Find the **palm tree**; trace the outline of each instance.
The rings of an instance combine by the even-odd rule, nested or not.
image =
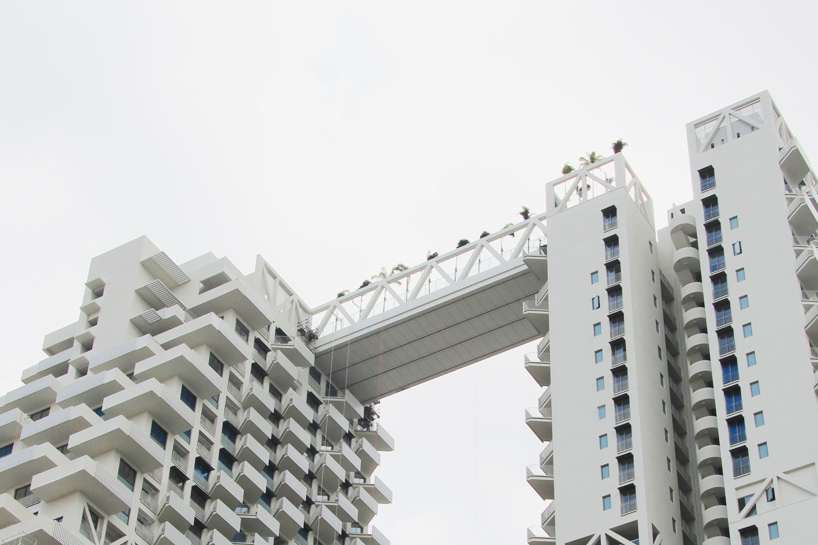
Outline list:
[[[573,170],[574,172],[574,167],[570,165],[570,164],[566,162],[563,167],[561,172],[564,175],[570,174]]]
[[[524,220],[528,220],[530,217],[530,211],[528,207],[523,206],[521,211],[519,213],[522,217]]]
[[[594,150],[590,152],[586,153],[586,155],[579,158],[580,165],[583,169],[603,159],[602,155],[598,155]]]
[[[620,153],[624,147],[628,145],[628,144],[621,139],[618,139],[618,140],[612,143],[612,149],[615,154]]]

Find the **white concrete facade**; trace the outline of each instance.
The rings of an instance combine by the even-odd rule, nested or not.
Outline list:
[[[43,347],[48,357],[23,372],[23,385],[0,400],[0,543],[14,540],[52,544],[225,545],[232,543],[267,545],[388,545],[388,540],[371,524],[380,504],[391,502],[392,491],[375,475],[382,451],[393,449],[395,441],[377,420],[378,399],[536,338],[537,352],[526,356],[525,366],[543,390],[525,421],[544,445],[539,461],[526,470],[527,481],[547,504],[539,524],[528,530],[529,545],[741,545],[814,542],[808,516],[818,510],[818,190],[809,162],[767,93],[761,93],[687,125],[694,199],[668,212],[669,227],[656,232],[650,195],[623,155],[615,154],[546,185],[546,212],[310,310],[263,258],[247,276],[226,260],[209,254],[178,265],[143,237],[92,259],[78,321],[46,336]]]

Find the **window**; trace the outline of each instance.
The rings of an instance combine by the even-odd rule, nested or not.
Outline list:
[[[628,390],[629,386],[627,368],[616,369],[613,373],[613,393],[618,394]]]
[[[704,221],[708,221],[715,218],[719,217],[719,207],[717,198],[713,196],[702,200],[704,214]]]
[[[635,476],[634,456],[630,455],[622,456],[618,461],[619,481],[620,484],[633,480]]]
[[[594,284],[598,283],[599,279],[599,275],[598,271],[595,271],[591,273],[591,284]]]
[[[610,510],[612,506],[611,503],[611,496],[609,495],[605,495],[607,496],[603,496],[602,500],[603,506],[603,511],[605,511]]]
[[[612,207],[607,208],[602,211],[603,217],[603,228],[605,232],[609,230],[617,227],[618,223],[616,207],[612,206]]]
[[[720,274],[712,278],[713,290],[713,298],[718,299],[724,297],[728,295],[728,287],[726,275]]]
[[[779,532],[778,525],[777,521],[772,523],[768,524],[768,527],[769,537],[771,540],[779,538]]]
[[[664,439],[666,443],[669,443],[669,433],[667,429],[664,429]]]
[[[619,423],[629,419],[631,415],[630,410],[629,395],[625,395],[615,399],[614,403],[615,407],[615,419],[616,423]]]
[[[775,500],[775,491],[773,487],[771,487],[767,489],[766,488],[765,492],[766,502],[771,502]]]
[[[720,244],[723,240],[722,232],[720,222],[715,221],[705,225],[707,245],[708,247]]]
[[[604,377],[598,377],[596,380],[596,391],[600,391],[604,390],[605,386],[605,381]]]
[[[653,304],[655,308],[658,308],[658,300],[655,294],[653,297]]]
[[[593,326],[593,336],[597,336],[601,335],[602,332],[601,323],[595,323]]]
[[[666,407],[666,403],[663,399],[662,402],[662,410],[663,414],[667,414]]]
[[[675,518],[672,518],[672,529],[674,533],[677,533],[677,523]]]
[[[753,334],[752,329],[752,325],[753,324],[749,323],[748,324],[744,324],[742,327],[744,339],[752,336]]]
[[[623,313],[619,313],[615,315],[610,317],[609,320],[610,334],[611,338],[619,337],[625,334],[625,323]]]
[[[655,271],[653,270],[651,270],[652,282],[655,283]]]
[[[183,385],[182,384],[180,398],[184,404],[188,406],[191,409],[195,411],[196,407],[196,402],[197,398],[188,388]]]
[[[167,431],[163,428],[155,421],[153,421],[151,427],[150,434],[151,438],[164,447],[166,446],[168,435]]]
[[[726,325],[732,322],[731,306],[729,301],[725,300],[718,303],[714,305],[714,308],[716,316],[716,326],[719,327]]]
[[[223,376],[224,365],[215,354],[211,352],[209,358],[209,365],[219,376]]]
[[[13,447],[13,443],[0,447],[0,458],[7,456],[12,453]]]
[[[754,413],[754,417],[755,427],[761,427],[765,424],[763,411],[758,411],[760,412]]]
[[[735,357],[731,357],[724,359],[721,363],[723,379],[723,383],[726,385],[739,380],[739,374],[738,365]]]
[[[616,432],[617,436],[617,452],[620,453],[632,449],[632,431],[629,423],[618,428]]]
[[[19,500],[25,498],[31,494],[30,489],[30,484],[25,485],[19,488],[15,489],[14,494],[14,499]]]
[[[746,436],[745,423],[743,417],[739,416],[739,417],[731,419],[727,421],[729,433],[730,446],[735,445],[746,441]]]
[[[661,386],[664,386],[664,376],[660,371],[659,375],[660,379],[660,381],[659,381]]]
[[[596,350],[594,354],[595,362],[596,363],[601,363],[603,360],[603,352],[600,348],[600,350]]]
[[[727,414],[731,414],[742,410],[742,400],[740,388],[736,386],[725,390],[724,393]]]
[[[746,276],[744,268],[741,268],[736,270],[736,274],[737,282],[741,282],[745,280]]]
[[[121,458],[118,471],[118,480],[124,484],[133,492],[135,484],[136,478],[136,470]]]
[[[235,331],[245,342],[249,342],[249,329],[237,319],[235,325]]]
[[[728,328],[717,333],[719,345],[719,355],[725,355],[735,351],[735,341],[732,328]]]
[[[700,187],[702,192],[710,190],[714,188],[716,184],[714,170],[712,166],[708,166],[698,171],[700,178]]]
[[[611,312],[622,309],[623,305],[623,298],[622,289],[617,287],[618,288],[611,289],[608,294],[608,311]]]
[[[624,339],[619,340],[611,343],[612,365],[618,365],[626,362],[627,357],[626,346]]]
[[[597,407],[598,417],[599,421],[606,418],[606,407],[607,406],[604,405]]]
[[[649,250],[652,255],[653,253],[653,245],[651,241],[648,242],[649,246]]]
[[[32,421],[36,421],[41,419],[48,415],[50,411],[50,408],[46,408],[39,411],[30,414],[29,417]]]
[[[671,466],[671,462],[670,458],[666,458],[666,464],[668,472],[672,472]]]
[[[733,216],[729,220],[730,229],[733,230],[739,227],[739,222],[737,216]]]
[[[738,509],[740,513],[750,501],[753,497],[752,494],[746,496],[738,498],[737,503],[738,501]],[[757,513],[757,508],[754,504],[753,506],[746,516],[755,516]]]
[[[657,355],[659,360],[661,361],[662,359],[662,351],[661,347],[657,346]]]
[[[712,249],[708,252],[709,260],[709,272],[712,273],[716,272],[725,268],[725,258],[723,249],[720,247]]]
[[[760,395],[760,386],[758,381],[757,381],[750,383],[751,395],[753,397]]]
[[[669,496],[670,502],[673,502],[674,500],[674,492],[672,488],[670,486],[669,488]]]
[[[592,298],[592,309],[596,310],[600,308],[600,300],[599,296],[595,296],[593,297]]]
[[[769,455],[768,444],[765,442],[758,445],[759,458],[762,459],[767,458]]]
[[[602,434],[604,435],[599,436],[599,448],[602,449],[606,449],[608,446],[608,439],[607,434]]]
[[[605,250],[605,260],[607,261],[618,258],[620,254],[618,236],[615,235],[604,240]]]
[[[747,448],[743,447],[731,451],[732,462],[733,466],[733,476],[738,477],[750,473],[750,465],[749,456]]]
[[[614,263],[611,263],[606,266],[606,275],[607,285],[611,286],[620,282],[621,282],[621,265],[618,261]]]
[[[742,252],[742,248],[741,243],[742,242],[739,241],[732,243],[733,255],[740,255]]]
[[[629,486],[624,488],[620,489],[621,514],[627,514],[636,511],[637,507],[636,502],[636,492],[635,487]]]
[[[745,309],[749,307],[749,302],[748,297],[749,296],[745,295],[739,297],[740,309]]]
[[[607,479],[610,477],[610,469],[608,464],[605,464],[601,466],[601,478],[602,480]]]
[[[741,545],[759,545],[760,542],[758,532],[756,526],[751,526],[753,527],[746,528],[739,531],[740,536],[741,540]]]

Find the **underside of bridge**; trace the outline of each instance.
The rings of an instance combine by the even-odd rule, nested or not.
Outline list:
[[[524,302],[535,314],[539,309],[531,308],[535,295],[544,291],[543,286],[547,278],[547,259],[545,255],[526,255],[441,289],[427,296],[395,308],[361,324],[321,337],[316,344],[316,366],[330,377],[336,386],[347,390],[363,403],[367,404],[449,372],[531,341],[543,335],[543,318],[547,328],[547,311],[541,312],[540,325],[524,316]]]

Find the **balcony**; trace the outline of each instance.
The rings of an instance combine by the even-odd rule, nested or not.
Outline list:
[[[31,421],[23,412],[18,409],[12,409],[0,414],[0,443],[5,444],[13,442],[19,436],[21,428],[24,424]]]
[[[287,445],[291,445],[301,452],[305,451],[311,443],[311,435],[294,420],[290,419],[285,421],[280,425],[279,434],[279,438],[282,444]]]
[[[361,470],[361,458],[354,452],[353,448],[342,441],[334,451],[326,451],[331,455],[341,464],[345,471],[353,472]]]
[[[780,165],[785,179],[791,187],[797,187],[810,171],[809,163],[802,151],[799,142],[795,139],[791,139],[780,151]]]
[[[164,449],[136,424],[121,415],[76,433],[72,435],[69,441],[69,449],[72,454],[79,456],[85,455],[95,458],[109,451],[116,450],[125,456],[130,463],[142,472],[149,472],[163,465],[165,454]]]
[[[702,516],[702,522],[706,531],[711,528],[716,527],[726,529],[728,524],[728,513],[726,505],[714,505],[704,509]]]
[[[184,345],[179,345],[150,358],[141,361],[135,365],[134,376],[140,383],[153,378],[162,383],[177,376],[198,398],[207,399],[220,392],[222,379],[199,355],[190,348]]]
[[[371,483],[363,483],[359,485],[368,492],[375,501],[379,504],[391,504],[393,495],[391,489],[385,484],[382,481],[379,477],[375,476]]]
[[[184,323],[186,315],[184,309],[176,303],[169,307],[158,309],[151,308],[131,318],[131,322],[143,335],[157,335],[174,328]]]
[[[344,435],[349,429],[349,422],[339,410],[330,405],[322,405],[319,411],[319,425],[324,435],[331,442],[336,443],[340,441]]]
[[[541,394],[538,399],[538,409],[541,415],[548,417],[552,416],[551,415],[551,399],[552,397],[550,388],[546,388]]]
[[[212,499],[217,499],[232,508],[235,508],[242,504],[244,499],[244,491],[235,480],[222,470],[218,470],[211,473],[209,478],[210,488],[208,492]]]
[[[59,391],[56,397],[56,404],[62,407],[69,407],[82,404],[92,407],[99,407],[105,398],[130,387],[134,384],[122,371],[117,368],[111,370],[82,377],[67,385]]]
[[[555,531],[556,527],[555,522],[555,512],[556,502],[552,501],[541,514],[541,525],[544,530],[550,535],[555,535]]]
[[[213,500],[206,511],[205,520],[208,529],[216,529],[222,534],[232,536],[239,532],[241,522],[239,516],[233,510],[220,500]]]
[[[720,445],[712,444],[699,448],[697,452],[697,466],[700,472],[707,471],[708,468],[716,468],[721,467],[721,456]]]
[[[248,463],[257,469],[263,468],[268,462],[270,458],[270,454],[266,447],[250,434],[241,436],[237,443],[236,450],[236,456],[239,461]]]
[[[340,534],[343,527],[341,522],[336,515],[334,515],[327,505],[317,505],[312,508],[310,515],[307,520],[314,533],[317,540],[324,545],[331,545],[335,540],[336,536]]]
[[[680,408],[684,407],[684,395],[681,389],[677,383],[670,381],[669,384],[670,399],[672,404],[677,407]]]
[[[376,422],[370,425],[368,429],[362,429],[360,425],[356,426],[355,433],[357,437],[365,438],[379,451],[391,451],[394,449],[395,443],[391,435],[385,430],[383,426]]]
[[[699,253],[698,249],[694,247],[683,247],[673,251],[673,267],[675,272],[678,273],[685,271],[694,275],[700,272],[701,268]]]
[[[0,489],[7,490],[15,486],[28,482],[34,476],[68,462],[66,457],[49,444],[45,443],[18,450],[0,459]]]
[[[297,449],[291,445],[280,445],[277,449],[277,453],[274,460],[276,467],[279,471],[288,471],[299,478],[302,478],[309,470],[310,463],[305,456]]]
[[[274,434],[274,428],[272,423],[253,408],[249,408],[244,413],[239,430],[243,434],[251,434],[258,442],[265,443]],[[308,432],[304,431],[305,435]]]
[[[534,274],[540,282],[547,282],[548,278],[547,255],[547,246],[541,246],[530,252],[525,252],[523,255],[523,262]]]
[[[344,523],[350,523],[357,522],[358,518],[358,510],[346,496],[340,493],[339,493],[334,495],[334,496],[327,505],[334,514]]]
[[[276,497],[285,498],[295,505],[300,505],[306,497],[307,491],[307,486],[291,473],[287,471],[279,471],[274,481],[273,487],[273,491]]]
[[[69,367],[69,361],[73,353],[73,347],[72,347],[40,361],[39,363],[24,370],[22,374],[22,383],[27,384],[48,375],[58,377],[67,374]]]
[[[689,380],[691,383],[701,381],[712,383],[712,369],[710,360],[706,359],[702,359],[690,364],[688,368]]]
[[[697,333],[687,338],[686,344],[687,346],[686,354],[691,358],[697,354],[707,353],[709,349],[708,335],[705,333]]]
[[[324,398],[325,403],[334,407],[340,411],[346,418],[355,420],[363,417],[364,413],[364,406],[347,390],[342,390],[332,395],[326,394]]]
[[[161,501],[158,504],[158,510],[157,515],[159,520],[170,523],[174,526],[181,528],[186,528],[190,526],[194,523],[194,510],[181,496],[169,490],[162,495]]]
[[[390,541],[374,526],[370,526],[369,528],[364,528],[362,533],[356,535],[357,539],[361,541],[365,545],[390,545]]]
[[[292,540],[305,523],[305,515],[291,502],[285,498],[278,498],[275,503],[272,510],[273,515],[279,523],[279,537],[288,541]]]
[[[235,471],[235,480],[244,491],[247,498],[255,498],[261,495],[267,486],[267,482],[264,476],[257,470],[247,462],[240,463]]]
[[[554,500],[554,479],[553,475],[546,475],[542,469],[538,466],[530,465],[526,469],[526,479],[529,484],[540,497],[544,500]]]
[[[542,528],[535,526],[527,528],[527,545],[556,545],[556,538],[547,535]]]
[[[524,357],[524,362],[525,368],[537,383],[540,387],[546,387],[550,385],[551,381],[551,376],[550,363],[542,362],[535,353],[527,353]]]
[[[272,360],[267,370],[270,380],[280,391],[285,392],[298,380],[298,369],[284,354],[279,351],[273,351]]]
[[[285,337],[275,336],[274,341],[271,345],[271,349],[280,351],[285,356],[295,365],[302,368],[308,368],[314,366],[315,358],[314,354],[300,338],[296,337],[292,339]]]
[[[381,458],[380,454],[370,442],[364,438],[360,438],[353,443],[355,450],[355,454],[361,459],[361,470],[365,475],[369,475],[381,464]]]
[[[256,534],[266,538],[275,537],[279,536],[280,523],[276,519],[273,514],[263,508],[259,503],[248,508],[240,508],[238,512],[241,528],[241,532],[247,534]]]
[[[703,499],[710,496],[724,496],[724,477],[718,474],[714,474],[703,478],[700,481],[700,492]]]
[[[162,523],[159,527],[156,533],[155,538],[154,545],[191,545],[191,541],[176,528],[172,525],[168,523]]]
[[[549,330],[549,322],[548,295],[546,294],[542,301],[531,300],[523,302],[523,314],[540,335],[545,335]]]
[[[213,314],[207,314],[159,335],[154,338],[166,350],[184,343],[191,348],[196,348],[203,345],[207,346],[213,350],[224,364],[230,366],[238,364],[251,359],[250,347],[222,320]]]
[[[540,441],[547,442],[552,441],[552,419],[549,417],[542,416],[536,408],[530,408],[526,410],[525,417],[525,421],[529,428],[533,431]]]
[[[686,443],[679,436],[674,434],[674,441],[677,460],[681,460],[684,464],[690,461],[690,457],[688,447]]]
[[[221,315],[227,310],[233,310],[240,316],[242,321],[251,329],[257,329],[265,327],[273,322],[275,318],[272,306],[258,292],[247,285],[245,279],[236,279],[225,283],[201,293],[192,300],[192,305],[188,310],[192,316],[199,317],[212,313],[216,315]]]
[[[315,460],[312,465],[312,470],[317,477],[319,484],[325,489],[329,491],[335,491],[345,479],[345,472],[338,462],[325,451],[315,456]]]
[[[84,404],[56,411],[36,421],[29,421],[21,428],[20,440],[30,444],[49,443],[53,445],[61,445],[67,442],[70,435],[90,427],[93,425],[102,423],[102,419]]]
[[[31,491],[44,501],[51,502],[75,492],[80,492],[91,500],[99,510],[109,516],[131,507],[133,493],[112,474],[98,463],[85,455],[74,460],[68,461],[34,476],[31,483]]]
[[[243,407],[248,408],[253,408],[261,414],[267,414],[279,411],[280,408],[275,398],[258,382],[251,380],[244,388],[240,398]]]
[[[309,425],[312,421],[314,412],[307,404],[305,399],[301,397],[299,393],[293,390],[289,390],[283,397],[281,405],[283,416],[287,419],[294,419],[300,426],[305,427]]]
[[[811,343],[818,343],[818,304],[809,303],[811,304],[805,304],[805,308],[808,308],[805,314],[805,329]]]
[[[0,529],[4,529],[12,525],[27,521],[35,516],[26,508],[28,507],[15,500],[10,493],[4,493],[0,495]]]
[[[54,403],[57,397],[57,392],[61,386],[60,380],[50,375],[47,375],[43,377],[11,391],[4,396],[0,402],[0,412],[4,412],[16,408],[27,414],[51,405]]]
[[[153,416],[170,434],[175,435],[192,428],[195,420],[193,411],[179,399],[179,393],[160,383],[155,379],[149,379],[125,390],[109,396],[103,402],[103,412],[110,417],[121,415],[129,419],[140,414],[147,413]]]
[[[359,523],[366,524],[370,522],[378,512],[378,503],[366,489],[357,485],[348,496],[352,503],[358,510]]]

